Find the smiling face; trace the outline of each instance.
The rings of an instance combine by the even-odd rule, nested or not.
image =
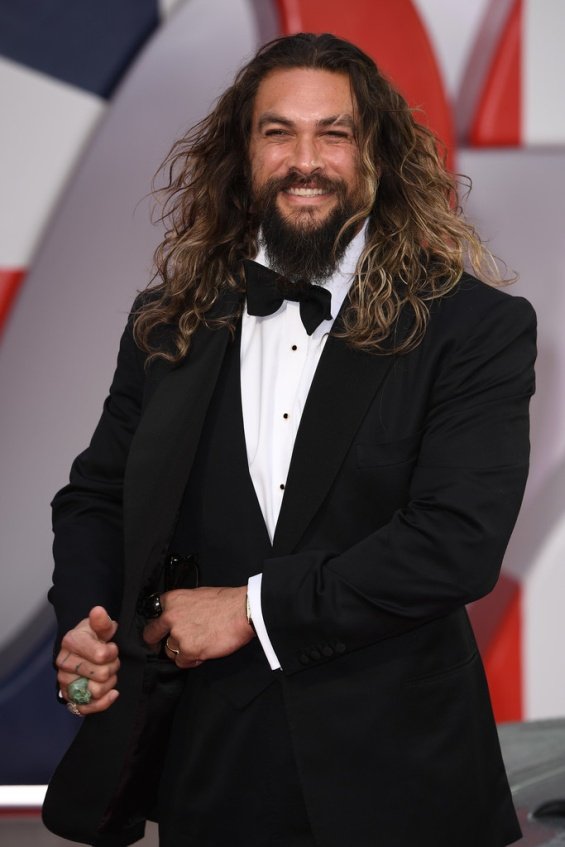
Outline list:
[[[253,190],[261,208],[267,202],[274,202],[279,213],[289,225],[299,228],[315,228],[323,224],[341,203],[353,200],[359,193],[359,157],[355,131],[355,111],[349,79],[346,74],[307,68],[273,70],[260,84],[254,103],[250,145],[250,159]]]
[[[271,267],[291,279],[301,278],[321,282],[331,275],[355,232],[347,223],[363,206],[353,100],[348,75],[315,69],[293,68],[273,71],[264,78],[258,89],[254,104],[249,152],[254,205],[261,223],[263,240]]]

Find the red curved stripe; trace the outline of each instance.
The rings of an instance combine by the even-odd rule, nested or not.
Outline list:
[[[520,584],[508,575],[502,574],[498,583],[493,592],[470,607],[469,612],[486,671],[495,717],[498,722],[522,720],[523,714],[522,641],[522,594]]]
[[[346,3],[341,0],[278,0],[282,33],[288,35],[299,31],[331,32],[353,42],[374,58],[381,70],[391,78],[412,106],[423,111],[417,115],[418,120],[430,127],[443,142],[452,157],[454,148],[454,136],[451,112],[430,41],[411,0],[352,0]]]
[[[13,301],[25,274],[24,269],[0,269],[0,333],[3,328]]]
[[[499,44],[490,67],[471,127],[470,141],[473,146],[519,146],[522,141],[522,107],[521,100],[523,0],[515,0],[500,38]]]
[[[498,722],[523,720],[523,690],[521,636],[522,630],[522,613],[521,590],[517,592],[499,622],[496,636],[484,655],[485,666],[495,717]]]

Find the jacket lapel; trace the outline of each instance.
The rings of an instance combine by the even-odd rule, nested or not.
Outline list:
[[[196,454],[202,428],[231,335],[227,328],[211,330],[202,326],[195,335],[192,347],[184,362],[168,371],[162,378],[141,419],[132,443],[126,475],[124,494],[124,504],[126,567],[126,584],[132,583],[139,584],[139,574],[146,581],[166,550],[187,479]],[[222,302],[222,313],[227,314],[234,306],[234,297],[226,297]]]
[[[124,494],[126,569],[126,584],[131,580],[138,584],[140,572],[146,580],[166,549],[181,498],[197,450],[200,434],[230,338],[228,329],[212,330],[202,327],[197,334],[187,360],[164,376],[142,418],[132,444]],[[330,336],[320,359],[303,413],[295,444],[284,496],[273,542],[274,555],[285,554],[293,550],[324,500],[350,447],[352,441],[373,399],[395,359],[394,355],[373,355],[353,350],[340,339]],[[234,296],[227,296],[218,311],[225,314],[234,309]]]
[[[372,401],[394,360],[394,355],[374,355],[353,350],[338,338],[330,336],[320,359],[303,413],[296,439],[283,500],[273,542],[274,555],[288,554],[294,549],[325,498],[350,447],[352,441]]]

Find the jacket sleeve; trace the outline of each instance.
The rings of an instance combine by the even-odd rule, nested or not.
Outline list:
[[[123,558],[122,504],[124,474],[131,441],[140,416],[144,382],[144,356],[134,342],[131,315],[121,340],[116,369],[109,394],[104,404],[102,415],[88,448],[76,458],[72,466],[69,484],[57,493],[52,501],[55,563],[52,587],[48,596],[55,609],[58,625],[58,640],[96,605],[103,605],[112,617],[118,616],[122,592]]]
[[[396,511],[389,522],[338,555],[314,549],[265,561],[262,582],[262,611],[269,636],[285,673],[304,670],[305,652],[330,644],[337,649],[325,652],[328,657],[357,649],[448,614],[489,592],[496,584],[503,556],[520,507],[527,474],[529,450],[528,405],[534,389],[535,315],[527,300],[505,296],[476,320],[443,352],[437,370],[423,426],[424,432],[405,507]]]

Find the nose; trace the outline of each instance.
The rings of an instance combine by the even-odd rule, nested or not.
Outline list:
[[[323,163],[318,144],[316,138],[308,134],[301,134],[296,137],[291,154],[291,159],[290,166],[303,174],[309,174],[321,168]]]

